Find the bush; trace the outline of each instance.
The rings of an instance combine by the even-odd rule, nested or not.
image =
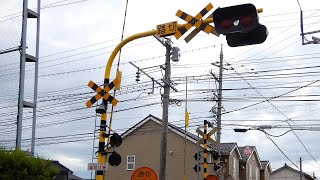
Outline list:
[[[35,157],[32,157],[20,150],[15,150],[13,151],[0,148],[0,180],[26,180],[24,179],[32,180],[46,180],[53,179],[60,172],[57,168],[52,165],[51,161]]]

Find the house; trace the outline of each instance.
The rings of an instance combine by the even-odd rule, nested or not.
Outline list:
[[[63,165],[58,161],[51,161],[52,165],[56,167],[57,167],[60,172],[59,173],[54,179],[55,180],[83,180],[83,179],[73,174],[73,170],[72,172],[70,169]]]
[[[271,166],[269,161],[262,161],[260,162],[262,167],[260,170],[260,180],[268,180],[270,179],[270,175],[272,171]]]
[[[224,173],[224,177],[230,175],[234,178],[232,179],[239,179],[239,160],[241,159],[241,155],[239,149],[236,142],[233,143],[221,143],[219,147],[220,149],[221,159],[220,159],[225,165]]]
[[[260,170],[262,169],[262,165],[261,165],[259,156],[255,147],[256,146],[250,146],[251,150],[252,148],[252,153],[249,155],[244,154],[244,148],[246,147],[239,147],[239,148],[241,155],[239,170],[240,174],[240,180],[259,180],[260,178]]]
[[[122,161],[120,165],[116,167],[109,166],[106,172],[106,179],[110,180],[129,179],[135,170],[141,167],[148,167],[154,170],[158,177],[159,175],[160,149],[161,131],[162,129],[161,120],[154,116],[150,115],[129,129],[121,135],[123,139],[122,146],[115,148],[116,152],[121,155]],[[169,123],[168,127],[167,146],[166,179],[181,179],[184,175],[184,131],[181,129]],[[187,132],[186,151],[186,174],[189,179],[197,179],[197,174],[192,167],[197,163],[193,156],[197,151],[197,136]],[[208,169],[208,174],[212,173],[213,168],[209,166]],[[200,178],[203,179],[203,169],[201,167]]]
[[[152,115],[150,115],[123,133],[121,136],[123,140],[121,146],[114,149],[122,157],[122,161],[120,165],[116,167],[109,166],[105,176],[109,180],[130,179],[135,170],[141,167],[147,167],[153,169],[155,173],[159,176],[160,149],[160,145],[162,125],[162,120]],[[182,129],[169,123],[168,125],[167,148],[166,179],[173,180],[182,179],[184,175],[184,143],[185,131]],[[218,146],[208,145],[208,150],[211,151],[216,149],[220,151],[221,155],[220,161],[223,167],[217,172],[224,177],[228,175],[232,176],[235,180],[241,179],[240,168],[242,157],[240,149],[235,142],[231,143],[222,143]],[[192,180],[197,179],[197,174],[193,168],[197,163],[194,157],[193,157],[198,150],[197,144],[198,136],[188,132],[186,134],[186,159],[185,163],[187,180]],[[261,164],[256,149],[252,156],[248,157],[246,161],[253,168],[258,167],[258,171],[257,175],[260,177]],[[207,175],[215,175],[214,165],[209,163],[213,161],[209,153],[207,160],[209,164],[207,168]],[[200,179],[203,179],[203,166],[201,166]],[[256,180],[256,175],[253,176],[252,180]],[[203,151],[202,146],[199,151]]]
[[[280,180],[284,179],[289,180],[300,180],[300,171],[293,168],[289,166],[285,163],[285,165],[281,167],[280,168],[273,171],[270,176],[270,180]],[[303,172],[302,173],[302,180],[314,180],[317,179]]]
[[[74,172],[72,172],[72,171],[63,165],[58,161],[51,161],[53,166],[55,166],[60,172],[57,176],[56,174],[55,180],[69,180],[69,174]]]

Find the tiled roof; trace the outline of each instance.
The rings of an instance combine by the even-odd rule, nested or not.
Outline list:
[[[260,161],[260,162],[262,166],[262,170],[265,170],[267,167],[269,163],[269,161]]]
[[[85,180],[71,173],[69,173],[68,176],[69,180]]]
[[[73,173],[73,171],[72,171],[60,163],[58,162],[60,161],[51,161],[53,165],[55,165],[59,170],[60,171]]]
[[[168,123],[168,126],[184,134],[185,132],[185,130],[174,125],[170,123]],[[187,131],[186,133],[187,135],[188,136],[193,139],[197,141],[198,140],[198,136]],[[160,120],[159,118],[158,120],[162,122],[161,118]]]
[[[237,147],[237,143],[235,142],[231,142],[233,143],[220,143],[220,151],[221,155],[230,155],[231,151],[235,148],[236,145]],[[218,149],[218,147],[216,146],[209,146],[214,149]]]
[[[285,165],[280,168],[277,169],[271,172],[271,175],[276,173],[277,172],[283,170],[281,169],[285,169],[285,168],[295,172],[299,173],[301,172],[291,167],[285,163]],[[315,179],[313,177],[308,174],[307,174],[304,172],[303,171],[303,175],[309,179]]]

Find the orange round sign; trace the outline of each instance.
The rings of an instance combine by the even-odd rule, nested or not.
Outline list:
[[[214,175],[209,175],[207,178],[207,180],[219,180],[219,177]]]
[[[146,167],[141,167],[134,171],[131,177],[131,180],[158,180],[158,178],[154,170],[150,168]]]

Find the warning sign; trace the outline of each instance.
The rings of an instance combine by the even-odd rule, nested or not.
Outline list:
[[[134,171],[131,177],[131,180],[158,180],[158,179],[157,175],[153,169],[146,167],[142,167]]]

